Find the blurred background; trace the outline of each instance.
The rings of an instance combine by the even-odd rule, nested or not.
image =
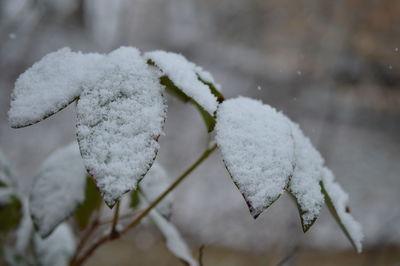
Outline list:
[[[298,1],[278,0],[201,0],[0,0],[0,146],[18,171],[21,188],[28,194],[37,169],[44,158],[57,148],[72,141],[75,136],[75,114],[73,105],[41,123],[22,129],[11,129],[7,122],[10,94],[17,76],[44,55],[65,46],[86,52],[107,52],[124,45],[134,46],[143,51],[162,49],[181,53],[213,74],[227,98],[241,95],[256,98],[281,110],[298,123],[322,154],[340,182],[350,195],[350,205],[353,215],[364,226],[365,251],[361,256],[356,254],[326,209],[308,233],[302,233],[296,205],[285,195],[256,220],[251,217],[240,194],[231,181],[222,163],[220,156],[217,152],[176,190],[173,219],[196,254],[203,245],[204,265],[377,265],[400,265],[400,1],[396,0],[339,0],[335,1],[305,0]],[[157,160],[167,168],[173,179],[197,158],[207,144],[209,138],[200,116],[194,108],[170,97],[165,136],[161,138],[161,149]],[[147,226],[99,250],[88,265],[179,265],[178,261],[166,252],[160,235]]]

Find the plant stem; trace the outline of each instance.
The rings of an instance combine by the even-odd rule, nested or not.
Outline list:
[[[77,259],[77,257],[80,251],[86,243],[92,234],[96,229],[99,225],[99,220],[97,214],[96,217],[91,224],[88,229],[84,234],[81,239],[76,249],[75,254],[71,260],[71,265],[74,265]]]
[[[119,215],[120,201],[118,201],[115,208],[116,208],[114,212],[114,216],[112,222],[112,228],[110,234],[110,238],[113,239],[117,238],[119,237],[119,233],[116,228],[118,221]]]
[[[94,251],[102,245],[108,242],[117,238],[126,233],[131,229],[138,225],[144,217],[148,215],[152,209],[156,207],[158,203],[159,203],[172,191],[194,170],[217,148],[217,145],[215,144],[204,152],[192,166],[191,166],[180,176],[156,199],[145,209],[129,224],[120,232],[119,232],[117,237],[113,238],[109,235],[104,236],[99,239],[82,255],[80,259],[76,261],[77,262],[71,265],[78,266],[83,265],[84,262],[92,255]],[[118,220],[117,218],[113,219],[113,226],[114,224],[114,220]]]
[[[125,227],[121,233],[125,233],[126,232],[140,223],[143,218],[160,202],[173,190],[195,169],[218,147],[215,145],[205,151],[195,163],[184,172],[181,176],[177,178],[175,182],[170,185],[160,196],[156,199],[139,215],[129,224]]]

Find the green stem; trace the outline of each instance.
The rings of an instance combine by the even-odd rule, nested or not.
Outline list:
[[[119,214],[120,205],[120,201],[118,201],[116,205],[116,208],[114,212],[114,216],[112,222],[112,228],[110,234],[110,238],[113,239],[117,238],[119,237],[119,233],[116,228],[118,222]]]
[[[102,245],[121,236],[139,224],[143,218],[147,216],[153,208],[154,208],[172,191],[194,170],[206,159],[207,159],[212,152],[217,148],[217,145],[215,144],[204,152],[193,165],[188,168],[182,175],[177,178],[175,182],[170,185],[166,190],[145,209],[129,224],[120,232],[119,232],[117,237],[113,238],[109,235],[104,236],[97,241],[90,247],[88,249],[74,265],[74,266],[78,266],[83,265],[84,262],[92,255],[94,251]]]
[[[125,233],[126,232],[140,223],[143,218],[148,215],[149,212],[160,202],[173,190],[195,169],[218,147],[215,145],[209,149],[206,150],[198,160],[181,175],[181,176],[177,178],[175,182],[170,185],[160,196],[156,199],[139,215],[129,224],[125,227],[121,233]]]

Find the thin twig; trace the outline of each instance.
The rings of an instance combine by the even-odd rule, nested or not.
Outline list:
[[[206,150],[195,163],[184,172],[181,176],[177,178],[175,182],[170,185],[159,197],[155,200],[139,215],[128,225],[123,229],[121,233],[124,233],[128,231],[132,228],[139,224],[144,217],[160,202],[173,190],[195,169],[217,148],[216,144],[209,149]]]
[[[116,238],[112,238],[108,235],[102,237],[95,242],[81,257],[73,266],[79,266],[83,264],[93,253],[97,248],[106,243],[117,238],[126,233],[131,229],[138,225],[144,217],[146,217],[155,206],[160,202],[173,190],[194,170],[217,148],[217,145],[213,145],[213,146],[206,150],[193,165],[188,168],[181,176],[177,178],[175,182],[170,185],[167,189],[144,210],[129,224],[120,232]]]
[[[78,255],[80,251],[86,243],[92,234],[96,229],[99,225],[99,219],[97,215],[91,224],[82,237],[76,249],[74,257],[71,260],[71,265],[75,265],[74,264],[77,259]]]
[[[198,258],[199,266],[203,266],[203,258],[205,245],[201,245],[199,249],[199,254]]]
[[[119,237],[119,233],[116,227],[118,227],[117,226],[119,215],[120,201],[118,201],[115,208],[114,215],[112,222],[112,228],[110,234],[110,238],[113,239],[117,238]]]

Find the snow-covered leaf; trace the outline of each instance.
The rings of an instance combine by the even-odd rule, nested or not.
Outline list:
[[[160,214],[156,209],[150,212],[149,216],[154,223],[164,236],[166,240],[166,245],[169,250],[178,258],[182,260],[186,263],[191,266],[197,266],[198,264],[194,258],[187,244],[182,237],[176,227]]]
[[[15,251],[20,254],[23,254],[28,246],[31,240],[33,231],[33,225],[30,214],[29,209],[29,202],[27,198],[23,198],[22,201],[22,219],[19,224],[18,228],[16,232],[16,236]]]
[[[75,251],[76,246],[74,236],[71,229],[68,224],[64,223],[58,226],[47,238],[42,239],[39,235],[35,235],[34,240],[34,250],[40,266],[65,266],[69,265],[70,260]]]
[[[328,169],[324,167],[323,172],[321,186],[322,191],[325,197],[325,201],[332,215],[335,219],[346,236],[349,240],[356,251],[360,253],[362,250],[362,246],[363,234],[361,225],[350,215],[350,211],[348,205],[348,197],[347,193],[343,191],[342,187],[336,182],[334,180],[334,176],[332,172]]]
[[[79,204],[84,200],[85,185],[87,173],[82,160],[77,143],[73,142],[67,146],[63,147],[52,154],[43,162],[31,191],[30,200],[30,210],[35,227],[43,238],[50,234],[54,228],[71,215]]]
[[[255,218],[265,209],[271,205],[284,191],[293,172],[294,162],[294,145],[290,125],[286,117],[271,107],[258,101],[242,97],[227,100],[220,104],[217,112],[216,139],[226,166],[234,182],[244,197],[253,216]]]
[[[78,225],[81,229],[85,228],[87,226],[94,211],[98,210],[101,206],[102,200],[101,196],[94,182],[93,178],[88,176],[86,181],[85,198],[83,202],[76,208],[75,215],[75,219]]]
[[[77,105],[77,134],[82,156],[86,167],[90,173],[96,180],[96,184],[108,206],[112,207],[123,194],[137,187],[138,183],[152,165],[159,147],[158,138],[163,133],[162,129],[166,115],[166,107],[163,96],[163,87],[159,82],[159,73],[154,67],[148,66],[145,60],[140,56],[140,52],[134,48],[119,48],[108,55],[106,62],[102,66],[102,75],[96,82],[89,86],[85,87]]]
[[[15,183],[13,177],[13,175],[9,162],[4,154],[0,148],[0,188],[15,187]]]
[[[22,254],[14,249],[10,247],[4,247],[3,250],[3,254],[2,254],[4,259],[5,265],[10,266],[38,266],[33,263],[29,261],[30,260],[23,255],[25,254]]]
[[[171,183],[166,171],[160,164],[156,162],[153,165],[140,183],[139,185],[142,193],[146,200],[152,202],[166,190]],[[171,215],[173,199],[173,194],[169,193],[156,207],[161,214],[168,219]]]
[[[313,224],[319,215],[321,207],[324,202],[324,198],[321,192],[320,182],[321,180],[324,161],[319,152],[314,147],[311,142],[303,133],[297,124],[290,122],[292,126],[292,131],[295,147],[295,166],[293,174],[289,184],[288,190],[294,197],[297,203],[301,219],[303,231],[306,232]]]
[[[80,95],[83,85],[97,75],[96,67],[103,57],[101,54],[83,54],[79,52],[73,52],[68,48],[64,48],[45,56],[22,74],[17,80],[11,98],[11,107],[8,114],[11,126],[17,128],[32,125],[48,117],[64,108],[73,101]]]
[[[161,78],[160,76],[160,83],[165,86],[167,92],[172,95],[176,97],[186,103],[187,102],[191,102],[198,110],[204,121],[208,131],[209,132],[213,131],[216,122],[214,116],[209,114],[204,108],[195,101],[189,97],[184,93],[166,76],[162,76]]]
[[[188,97],[192,99],[196,102],[206,111],[212,116],[213,116],[218,104],[217,98],[211,91],[208,85],[201,81],[199,77],[203,80],[209,83],[214,83],[214,80],[210,74],[186,59],[183,55],[174,53],[162,51],[159,50],[145,53],[145,57],[153,62],[156,66],[160,68],[163,72],[175,85],[178,88]]]

